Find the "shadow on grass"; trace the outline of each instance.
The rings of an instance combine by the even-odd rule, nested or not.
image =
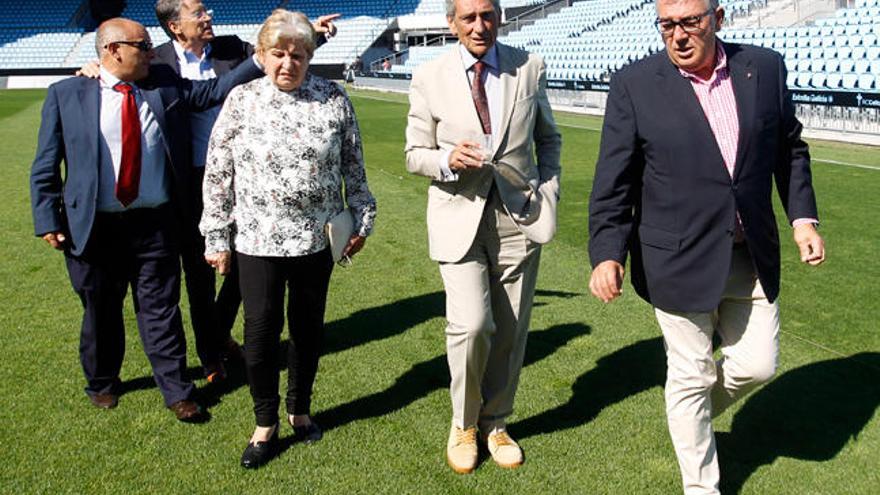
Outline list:
[[[397,379],[393,385],[386,390],[363,397],[318,414],[315,419],[326,431],[355,421],[382,416],[403,408],[437,390],[448,388],[450,378],[445,354],[415,365]],[[576,323],[554,326],[542,331],[530,332],[524,362],[524,367],[544,359],[573,339],[590,333],[590,328],[582,324]]]
[[[393,337],[432,318],[441,317],[445,314],[445,296],[442,290],[400,300],[384,305],[357,311],[345,318],[327,323],[325,333],[324,355],[345,351],[368,343]],[[201,404],[206,407],[216,406],[224,396],[247,384],[244,366],[233,366],[227,369],[229,377],[223,382],[201,387],[198,391],[198,397]],[[151,375],[124,381],[121,385],[122,394],[156,387]],[[536,298],[570,298],[582,295],[577,293],[547,290],[537,290]],[[279,350],[279,365],[282,370],[286,369],[287,347],[290,341],[286,339],[281,342]],[[439,356],[442,371],[437,375],[443,378],[441,387],[448,386],[449,379],[445,364],[445,356]],[[202,368],[193,366],[187,370],[187,376],[194,377],[201,376]],[[420,366],[433,370],[429,364],[432,360],[415,366],[414,370]],[[534,306],[542,306],[549,303],[537,299]],[[424,394],[428,393],[435,388],[427,389]],[[530,357],[527,351],[526,360]]]
[[[395,301],[389,304],[358,311],[345,318],[328,323],[325,329],[324,355],[340,352],[371,342],[396,336],[411,328],[431,319],[445,316],[445,293],[438,291]],[[571,298],[582,294],[560,291],[536,290],[536,298]],[[547,302],[536,300],[533,307],[545,306]]]
[[[603,409],[626,399],[631,396],[656,386],[662,386],[665,379],[665,354],[661,337],[640,341],[620,349],[598,360],[596,367],[579,376],[572,387],[572,396],[566,403],[510,425],[509,429],[516,438],[522,439],[537,435],[552,433],[584,425],[595,418]]]
[[[727,494],[739,493],[750,476],[762,466],[772,464],[779,456],[810,461],[826,461],[834,458],[851,439],[855,440],[880,405],[880,353],[866,352],[843,358],[812,363],[786,372],[750,396],[735,416],[729,433],[716,433],[721,471],[721,492]],[[857,492],[864,488],[857,485],[852,488]]]
[[[200,405],[206,408],[213,407],[220,403],[223,396],[231,393],[247,384],[245,370],[241,362],[230,362],[226,364],[227,378],[221,382],[204,385],[196,390],[196,398]],[[157,388],[154,379],[151,375],[123,381],[120,383],[119,392],[120,396],[137,391]],[[191,379],[203,377],[203,370],[201,366],[189,366],[185,373]]]

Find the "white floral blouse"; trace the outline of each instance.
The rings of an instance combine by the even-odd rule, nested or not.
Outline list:
[[[354,216],[355,232],[362,236],[370,235],[376,213],[376,201],[368,189],[363,160],[360,133],[352,105],[343,89],[337,84],[309,74],[298,89],[288,92],[281,91],[266,77],[235,87],[229,95],[213,129],[209,144],[203,188],[204,209],[199,228],[206,239],[206,255],[232,249],[253,256],[300,256],[321,251],[329,245],[323,229],[327,221],[349,205]]]

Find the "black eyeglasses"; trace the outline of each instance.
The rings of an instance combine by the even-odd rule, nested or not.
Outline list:
[[[659,18],[655,20],[655,26],[662,35],[669,36],[674,32],[676,26],[681,27],[684,32],[690,34],[695,34],[703,31],[701,24],[703,18],[713,13],[716,9],[711,8],[700,14],[683,18],[677,22],[670,19],[663,19]]]
[[[105,48],[112,44],[122,44],[135,47],[139,50],[143,52],[147,52],[153,49],[153,44],[149,41],[145,40],[137,41],[126,41],[114,41],[104,45],[104,49]]]

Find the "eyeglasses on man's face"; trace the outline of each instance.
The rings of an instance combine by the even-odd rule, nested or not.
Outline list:
[[[153,49],[153,44],[149,40],[133,41],[122,40],[118,41],[114,41],[104,45],[105,50],[110,44],[119,44],[126,45],[134,47],[143,52],[147,52]]]
[[[690,34],[695,34],[703,31],[702,22],[703,18],[713,13],[716,9],[710,8],[703,13],[683,18],[678,21],[658,17],[655,21],[655,25],[659,32],[664,36],[671,36],[677,26],[681,27],[684,32]]]
[[[179,16],[183,20],[190,20],[194,21],[205,20],[213,17],[214,13],[214,9],[205,9],[203,8],[191,13]]]

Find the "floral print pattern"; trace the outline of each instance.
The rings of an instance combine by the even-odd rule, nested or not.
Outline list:
[[[203,188],[204,207],[200,228],[206,239],[206,254],[232,250],[254,256],[300,256],[324,250],[328,244],[324,230],[325,223],[348,205],[354,215],[355,232],[364,237],[371,233],[376,212],[376,202],[368,188],[363,161],[360,133],[352,105],[343,89],[336,84],[309,73],[299,88],[289,92],[281,91],[266,77],[236,87],[229,95],[213,129],[209,145]]]

